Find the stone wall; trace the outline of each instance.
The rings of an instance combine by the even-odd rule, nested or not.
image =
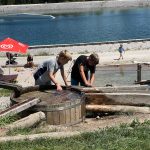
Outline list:
[[[8,14],[25,13],[49,13],[51,14],[66,13],[81,12],[86,11],[90,11],[103,8],[116,8],[125,7],[123,8],[130,7],[139,7],[150,6],[150,0],[114,0],[110,1],[97,1],[79,2],[75,2],[57,3],[51,3],[39,4],[21,5],[14,5],[0,6],[0,15],[4,14]]]

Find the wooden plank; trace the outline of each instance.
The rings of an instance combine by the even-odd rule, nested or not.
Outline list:
[[[18,113],[23,111],[35,105],[40,102],[40,99],[36,98],[32,99],[34,98],[30,99],[28,99],[25,101],[21,103],[14,105],[11,107],[1,112],[0,113],[0,117],[9,116],[11,116]]]
[[[86,104],[101,105],[105,104],[106,105],[125,105],[140,106],[149,105],[150,107],[150,94],[148,93],[86,93],[85,96]]]
[[[66,117],[66,124],[70,124],[71,120],[71,110],[70,109],[66,109],[65,111]]]
[[[82,102],[81,107],[81,118],[79,119],[83,119],[82,122],[85,118],[85,110],[86,112],[85,107],[85,102]]]
[[[59,111],[60,115],[60,124],[65,124],[66,122],[65,110],[61,111]]]
[[[6,88],[4,89],[14,90],[16,92],[20,93],[20,90],[21,92],[23,88],[21,88],[23,87],[15,84],[2,81],[0,81],[0,88]]]
[[[106,87],[87,87],[77,88],[79,91],[87,93],[102,93],[106,92],[104,93],[110,92],[125,91],[129,90],[127,91],[140,91],[138,90],[143,91],[141,90],[146,91],[150,91],[149,88],[149,86],[145,85],[132,85],[130,86],[120,86]],[[73,86],[73,90],[75,89]]]
[[[77,106],[76,106],[75,110],[76,116],[75,114],[76,118],[75,120],[79,120],[80,119],[81,109],[81,105]]]
[[[53,114],[53,112],[51,111],[47,112],[49,111],[46,111],[46,116],[47,120],[46,118],[48,124],[53,125],[54,125]]]
[[[71,108],[71,123],[75,122],[76,120],[76,113],[75,108]]]
[[[53,115],[54,125],[60,125],[60,118],[59,111],[53,111]]]

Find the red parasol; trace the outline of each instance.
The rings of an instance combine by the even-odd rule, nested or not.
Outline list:
[[[0,42],[0,51],[5,52],[11,52],[9,53],[13,52],[17,53],[21,53],[25,54],[27,52],[28,46],[29,45],[27,45],[15,40],[8,37],[9,38],[7,38]],[[9,75],[10,73],[10,67],[9,69]]]
[[[7,38],[5,39],[4,40],[0,42],[0,51],[10,52],[25,53],[27,52],[28,47],[29,46],[20,42],[10,38]]]

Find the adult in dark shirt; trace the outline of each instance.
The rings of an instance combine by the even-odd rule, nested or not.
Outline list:
[[[77,58],[72,68],[71,77],[71,85],[79,85],[79,82],[81,86],[85,86],[90,87],[93,85],[96,67],[96,66],[99,62],[99,58],[97,54],[94,53],[89,56],[82,55]],[[90,76],[89,74],[90,71]]]

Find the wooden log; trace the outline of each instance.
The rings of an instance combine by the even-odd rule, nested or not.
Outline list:
[[[85,100],[86,104],[99,105],[122,105],[139,106],[150,106],[150,93],[140,93],[136,92],[138,93],[85,93]]]
[[[36,98],[30,98],[32,99],[27,99],[27,100],[21,103],[14,105],[11,107],[1,112],[0,113],[0,117],[9,116],[11,116],[18,113],[23,111],[35,105],[40,102],[40,99]]]
[[[44,133],[38,134],[26,135],[12,136],[0,137],[0,143],[4,142],[15,141],[22,141],[27,140],[31,141],[41,139],[50,139],[48,138],[54,139],[58,139],[68,137],[80,135],[82,132],[80,132],[76,131],[72,132],[67,131],[69,132],[64,131],[66,132],[61,132],[57,133],[59,132]]]
[[[132,106],[114,105],[86,105],[86,110],[90,111],[99,112],[130,112],[141,113],[145,113],[150,114],[150,107],[138,107]]]
[[[144,91],[142,92],[146,91],[150,91],[149,88],[149,86],[145,85],[132,85],[130,86],[121,86],[105,87],[80,87],[72,86],[73,91],[74,90],[77,90],[81,92],[88,93],[105,93],[112,92],[127,91],[132,91],[130,92],[135,91]]]
[[[42,112],[39,112],[32,114],[15,122],[13,122],[13,123],[0,128],[0,136],[2,136],[6,135],[7,132],[11,130],[18,129],[28,128],[36,126],[37,124],[43,120],[47,119],[46,118],[45,114]]]
[[[18,92],[22,91],[23,87],[22,89],[22,86],[21,86],[11,83],[0,81],[0,88],[5,88],[11,90],[15,90],[13,91]]]
[[[44,113],[42,112],[39,112],[32,114],[15,122],[9,125],[8,125],[4,127],[10,129],[23,128],[28,128],[32,127],[36,125],[41,121],[46,119],[46,117]]]

